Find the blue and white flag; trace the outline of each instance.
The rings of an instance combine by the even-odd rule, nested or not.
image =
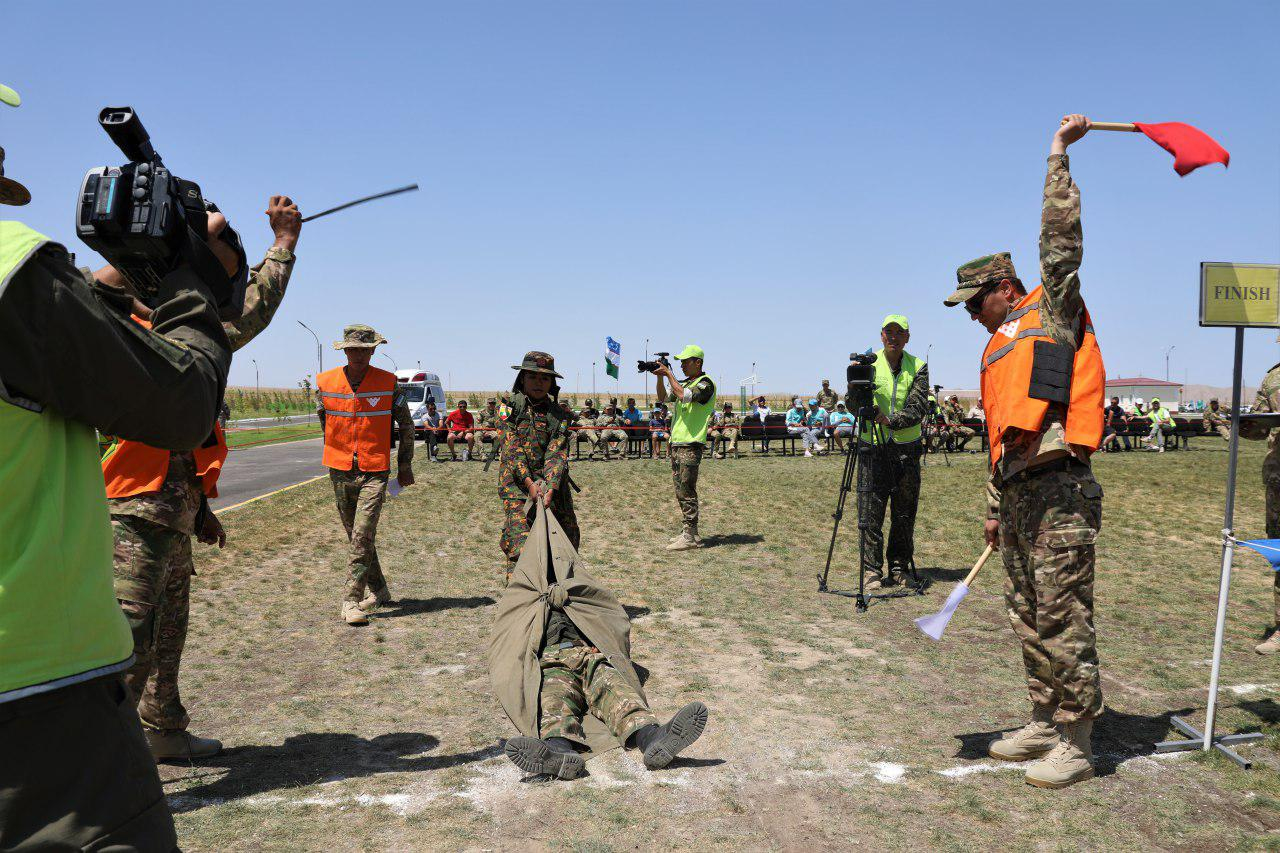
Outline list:
[[[1260,539],[1258,540],[1236,540],[1236,544],[1252,549],[1262,555],[1271,563],[1273,570],[1280,571],[1280,539]]]
[[[606,339],[607,348],[606,359],[606,371],[608,375],[616,379],[619,377],[619,373],[621,356],[621,344],[612,338],[607,336]]]

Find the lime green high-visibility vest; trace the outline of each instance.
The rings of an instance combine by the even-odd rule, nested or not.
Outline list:
[[[39,413],[0,400],[0,703],[124,670],[132,659],[132,636],[113,593],[112,536],[95,431],[87,425],[68,420],[47,409]],[[0,298],[12,274],[49,239],[18,222],[0,221]]]
[[[882,348],[876,355],[874,401],[880,412],[890,417],[904,407],[911,387],[923,363],[913,355],[903,352],[898,373],[894,374]],[[898,444],[903,444],[919,441],[922,435],[921,427],[918,423],[899,430],[888,430],[877,426],[880,436]],[[869,442],[874,424],[863,424],[862,439]]]
[[[700,443],[705,444],[708,425],[715,409],[716,393],[714,382],[707,373],[695,378],[701,380],[704,376],[707,382],[711,383],[712,394],[706,403],[686,402],[676,399],[672,402],[672,426],[669,444],[674,445]]]

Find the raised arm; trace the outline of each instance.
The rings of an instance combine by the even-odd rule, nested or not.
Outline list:
[[[296,206],[288,196],[271,196],[266,212],[275,238],[263,261],[251,269],[242,316],[233,322],[223,323],[233,350],[239,350],[266,329],[280,305],[293,269],[295,258],[294,252],[300,235],[301,216]]]
[[[1083,306],[1078,275],[1083,246],[1080,193],[1070,174],[1067,147],[1085,135],[1090,127],[1088,119],[1081,115],[1073,114],[1065,117],[1053,137],[1044,188],[1040,242],[1040,270],[1044,292],[1040,312],[1051,314],[1053,320],[1074,336]]]

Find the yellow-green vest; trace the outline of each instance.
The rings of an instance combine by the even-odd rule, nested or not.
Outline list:
[[[47,408],[39,413],[0,400],[0,702],[10,701],[124,670],[131,662],[133,639],[113,593],[112,536],[95,430],[84,424],[67,420]],[[0,298],[12,274],[49,239],[16,222],[0,221]]]
[[[903,352],[898,373],[894,375],[883,349],[876,353],[874,403],[883,414],[890,417],[904,407],[911,387],[919,370],[924,363],[913,355]],[[900,444],[904,444],[919,441],[922,435],[920,423],[897,430],[889,430],[867,422],[862,428],[862,440],[871,441],[872,428],[878,430],[879,437]]]
[[[704,376],[707,382],[711,383],[712,394],[706,403],[686,402],[676,399],[672,402],[672,426],[669,444],[674,445],[700,443],[705,444],[708,426],[715,409],[716,393],[714,382],[708,374],[702,374],[695,379],[701,380]]]

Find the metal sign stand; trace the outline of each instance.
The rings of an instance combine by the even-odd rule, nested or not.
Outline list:
[[[1232,745],[1260,740],[1264,736],[1261,732],[1216,736],[1215,731],[1219,679],[1234,548],[1233,521],[1241,406],[1244,327],[1236,326],[1235,331],[1235,343],[1232,400],[1232,419],[1223,532],[1223,551],[1205,729],[1203,733],[1186,721],[1176,716],[1171,717],[1171,724],[1191,739],[1166,741],[1155,744],[1155,753],[1164,753],[1195,750],[1209,751],[1216,749],[1247,770],[1252,763],[1232,750]]]

